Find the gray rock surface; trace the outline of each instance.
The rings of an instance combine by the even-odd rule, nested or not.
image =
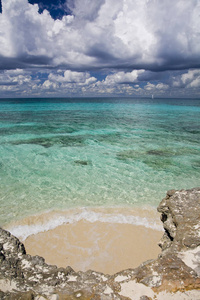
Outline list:
[[[63,268],[58,268],[55,266],[47,265],[42,257],[27,255],[23,244],[6,230],[0,229],[0,299],[31,299],[42,300],[47,299],[51,300],[64,299],[100,299],[104,300],[111,299],[129,299],[138,300],[155,299],[159,300],[172,299],[192,299],[190,300],[200,299],[200,188],[195,188],[190,190],[168,191],[166,196],[161,202],[158,208],[165,231],[162,239],[160,245],[162,252],[157,259],[145,262],[137,268],[125,270],[111,276],[96,272],[90,270],[86,272],[75,272],[71,267]],[[168,293],[165,299],[166,290]]]
[[[185,190],[178,191],[172,190],[167,192],[167,196],[162,200],[157,210],[162,214],[161,217],[165,231],[165,234],[160,244],[163,251],[168,249],[171,251],[179,251],[190,248],[194,248],[200,245],[200,189],[196,188],[197,189]]]

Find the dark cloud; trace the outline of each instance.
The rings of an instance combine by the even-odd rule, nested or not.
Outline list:
[[[5,86],[14,86],[18,85],[18,82],[6,82],[2,81],[1,80],[0,85]]]
[[[51,58],[50,58],[46,56],[38,55],[39,56],[35,55],[27,55],[19,57],[19,62],[23,64],[22,65],[37,67],[38,69],[38,66],[46,66],[44,67],[49,66],[47,65],[51,63]]]
[[[18,58],[10,58],[0,55],[0,70],[7,70],[19,68],[26,68],[26,64],[20,62]]]
[[[0,70],[11,70],[19,68],[24,69],[30,68],[30,67],[39,69],[38,68],[38,67],[45,68],[50,63],[50,59],[48,57],[44,56],[29,56],[25,55],[27,56],[21,56],[14,58],[9,58],[4,56],[0,56]]]

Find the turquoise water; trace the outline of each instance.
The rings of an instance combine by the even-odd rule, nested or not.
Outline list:
[[[82,207],[106,207],[127,206],[136,207],[151,206],[156,207],[169,189],[191,188],[200,185],[200,100],[160,99],[113,99],[0,99],[0,226],[27,216],[53,210],[63,210]]]

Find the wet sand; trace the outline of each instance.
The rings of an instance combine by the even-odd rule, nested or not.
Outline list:
[[[86,271],[90,269],[109,274],[113,274],[124,269],[135,268],[145,261],[151,259],[155,259],[160,252],[158,243],[164,232],[147,228],[143,226],[138,226],[130,224],[120,224],[96,221],[92,223],[85,220],[81,220],[70,224],[64,224],[46,232],[42,232],[29,236],[24,242],[27,254],[43,256],[48,264],[54,264],[60,267],[70,266],[76,271]]]

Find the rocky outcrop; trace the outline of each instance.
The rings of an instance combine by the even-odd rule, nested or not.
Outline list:
[[[34,257],[27,255],[23,244],[15,237],[5,230],[0,229],[0,299],[35,299],[39,300],[46,299],[54,300],[59,299],[106,299],[123,299],[146,300],[150,299],[165,300],[175,299],[180,300],[189,299],[191,300],[200,299],[200,188],[193,188],[195,189],[176,191],[174,190],[168,191],[166,196],[161,202],[158,208],[164,228],[164,234],[160,244],[162,252],[156,260],[147,261],[135,269],[128,269],[111,276],[92,271],[82,272],[75,272],[71,267],[61,268],[46,264],[43,258],[36,256]]]
[[[167,196],[162,200],[157,210],[161,213],[161,221],[163,222],[163,226],[165,230],[165,233],[160,243],[160,246],[165,253],[171,251],[175,252],[190,249],[194,249],[200,245],[200,189],[196,189],[186,190],[177,191],[173,190],[167,192]]]

